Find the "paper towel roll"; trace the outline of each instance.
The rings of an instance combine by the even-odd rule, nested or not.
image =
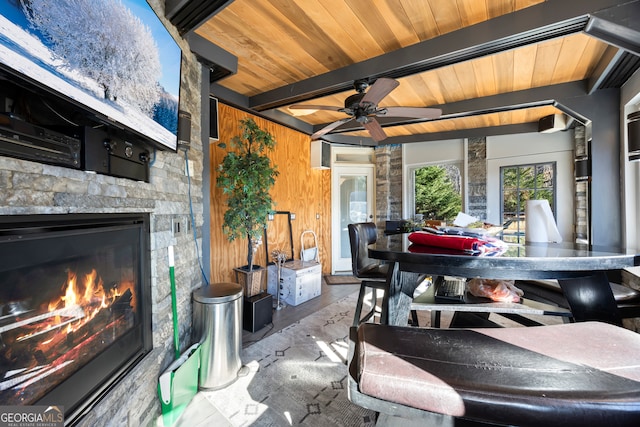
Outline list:
[[[526,222],[525,231],[525,241],[530,242],[561,242],[562,238],[555,222],[548,200],[527,200],[525,207],[525,218]]]

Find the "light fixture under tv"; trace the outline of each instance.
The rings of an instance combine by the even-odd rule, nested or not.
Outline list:
[[[181,49],[146,0],[81,0],[87,7],[79,7],[76,1],[73,11],[69,10],[69,2],[46,2],[42,0],[20,1],[0,0],[0,80],[14,89],[9,93],[0,93],[0,114],[55,131],[83,127],[99,128],[124,140],[137,142],[163,150],[176,150],[181,63]],[[23,99],[28,99],[29,105],[21,110]],[[26,94],[17,93],[16,87],[23,88]]]

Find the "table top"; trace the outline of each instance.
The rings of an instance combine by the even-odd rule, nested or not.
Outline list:
[[[445,249],[412,245],[404,234],[379,238],[375,245],[370,246],[368,255],[372,258],[400,263],[400,270],[436,275],[445,275],[467,277],[488,277],[498,279],[553,279],[579,277],[585,272],[620,269],[640,265],[640,256],[637,250],[597,247],[589,248],[585,245],[570,243],[529,243],[525,245],[511,245],[505,253],[498,256],[479,256]]]

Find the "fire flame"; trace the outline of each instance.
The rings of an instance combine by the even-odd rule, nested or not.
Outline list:
[[[66,283],[63,285],[64,295],[49,303],[47,308],[49,315],[41,315],[46,318],[45,324],[25,335],[18,337],[19,341],[66,325],[66,332],[70,333],[76,331],[93,319],[101,310],[109,308],[127,289],[131,289],[131,307],[135,309],[134,284],[126,280],[106,289],[103,281],[96,270],[92,269],[90,273],[84,275],[84,278],[79,278],[75,272],[68,270]]]
[[[85,275],[82,287],[78,285],[78,278],[76,273],[69,271],[65,295],[61,297],[53,309],[64,307],[65,308],[71,308],[75,306],[81,306],[85,314],[84,318],[67,326],[67,332],[73,332],[96,316],[103,308],[107,308],[123,293],[116,287],[105,289],[103,281],[94,268],[92,271]],[[52,311],[51,304],[48,310]]]

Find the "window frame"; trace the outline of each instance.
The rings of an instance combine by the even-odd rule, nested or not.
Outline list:
[[[500,218],[502,226],[506,224],[504,208],[505,198],[505,185],[504,180],[505,176],[504,172],[508,169],[517,169],[517,175],[515,191],[517,196],[518,204],[515,214],[517,224],[514,242],[506,236],[512,236],[512,234],[504,234],[502,237],[512,243],[524,243],[525,237],[525,228],[520,226],[521,222],[519,218],[525,214],[525,206],[520,206],[520,194],[525,191],[533,190],[533,196],[526,200],[533,200],[538,198],[539,191],[551,189],[553,195],[551,203],[551,210],[557,223],[558,176],[558,165],[556,160],[530,162],[518,164],[500,166],[499,171],[500,189],[499,194],[500,198],[499,211]],[[538,171],[540,167],[545,167],[550,165],[552,172],[552,187],[537,187],[537,181]],[[527,188],[521,187],[521,171],[526,168],[532,168],[534,172],[533,180],[534,184],[534,188]]]

